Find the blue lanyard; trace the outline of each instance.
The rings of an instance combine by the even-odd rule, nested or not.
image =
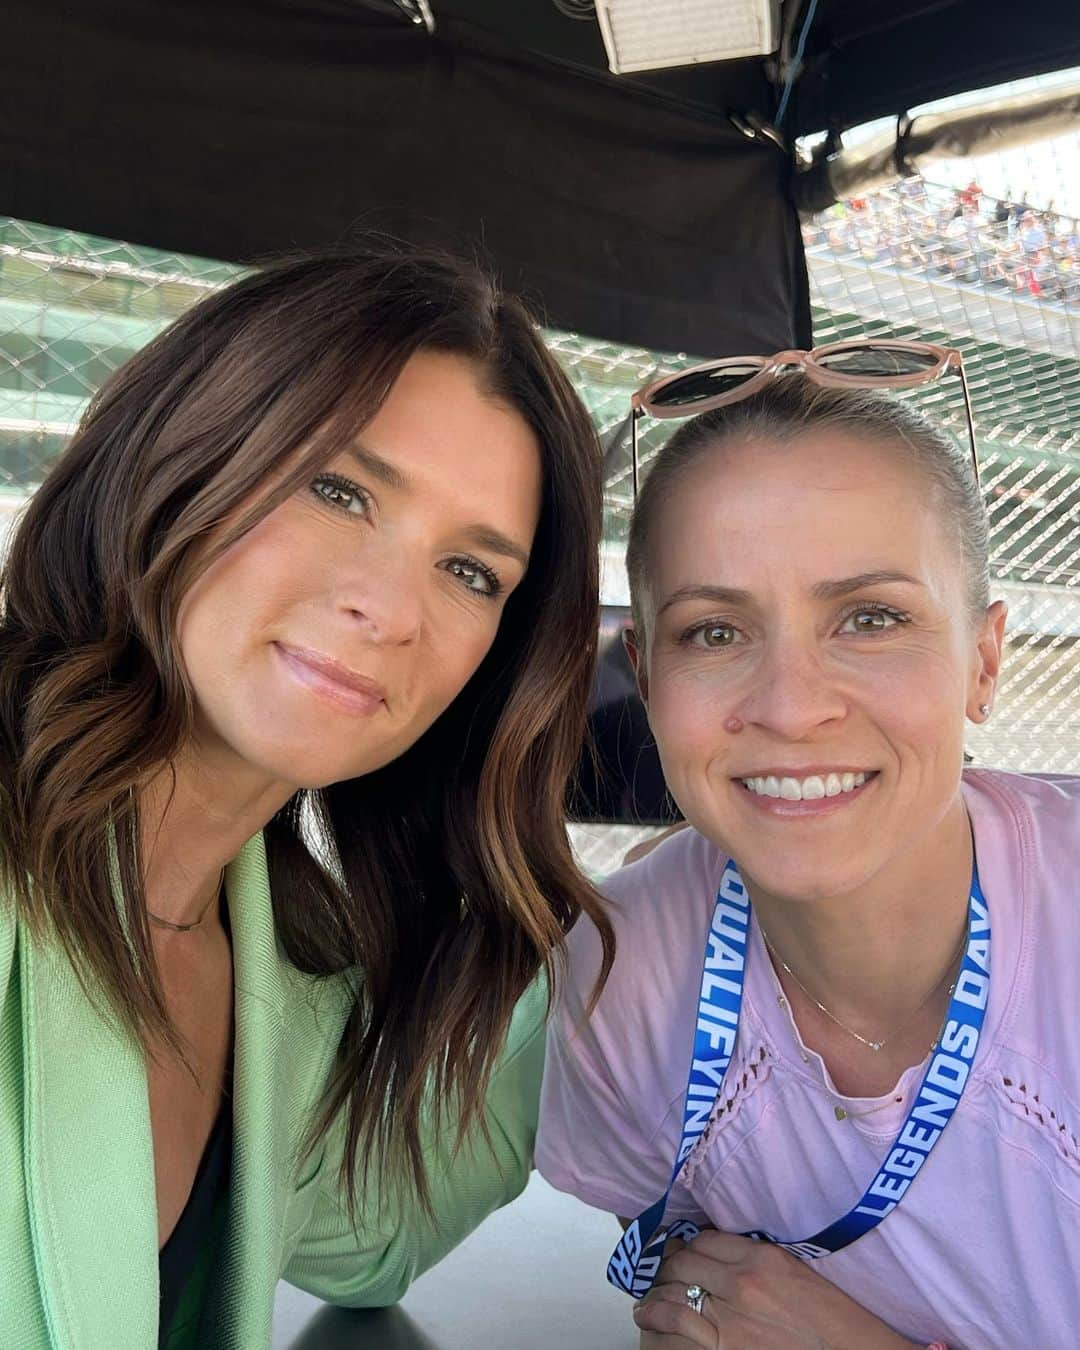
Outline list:
[[[743,993],[750,912],[749,897],[734,861],[728,862],[722,875],[706,945],[691,1066],[685,1100],[681,1141],[666,1192],[627,1228],[608,1263],[607,1278],[613,1285],[639,1299],[652,1287],[669,1237],[690,1241],[700,1228],[688,1219],[662,1224],[671,1190],[685,1162],[708,1123],[736,1045]],[[858,1203],[848,1213],[812,1237],[799,1241],[783,1241],[761,1230],[744,1234],[782,1247],[807,1261],[841,1250],[878,1225],[900,1203],[956,1109],[976,1055],[988,998],[991,930],[988,910],[974,866],[968,908],[968,941],[939,1042],[911,1108],[885,1160]]]

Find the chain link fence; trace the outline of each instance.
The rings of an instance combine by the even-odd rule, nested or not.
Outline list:
[[[986,495],[992,520],[992,563],[997,590],[1011,605],[1011,637],[994,718],[969,736],[976,761],[1016,769],[1080,773],[1080,234],[1076,222],[1024,203],[997,201],[980,192],[911,181],[832,209],[804,226],[817,343],[862,336],[917,337],[959,347],[968,366]],[[11,518],[62,449],[94,392],[127,358],[200,297],[239,274],[235,267],[0,217],[0,520]],[[658,353],[550,330],[548,337],[614,452],[610,455],[605,525],[605,587],[609,601],[623,599],[620,553],[630,506],[628,466],[617,450],[631,392],[643,383],[709,355]],[[574,830],[583,865],[596,874],[611,867],[642,831],[607,827]],[[957,380],[908,394],[962,437],[965,431]],[[643,427],[642,446],[646,463],[671,428],[656,423]]]
[[[129,357],[207,291],[226,282],[238,269],[0,216],[0,504],[9,513],[36,486],[73,431],[92,393]]]

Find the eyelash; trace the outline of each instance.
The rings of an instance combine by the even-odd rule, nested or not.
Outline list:
[[[694,639],[709,629],[726,628],[737,632],[735,625],[713,619],[704,621],[694,625],[683,632],[678,639],[678,645],[688,647],[695,646]],[[711,648],[715,651],[720,648]],[[735,644],[723,644],[726,646]]]
[[[867,613],[880,613],[893,620],[896,625],[904,625],[910,622],[911,616],[905,612],[877,602],[864,602],[851,607],[845,612],[840,621],[841,626],[857,615]],[[693,647],[695,638],[709,629],[726,628],[738,633],[737,626],[724,620],[710,619],[698,623],[683,632],[678,641],[680,646]],[[712,648],[712,650],[721,650],[735,643]],[[877,636],[865,633],[861,636]]]
[[[311,482],[311,492],[333,510],[352,516],[357,515],[367,516],[372,500],[371,494],[355,482],[335,473],[323,473]],[[485,600],[494,600],[502,592],[502,581],[493,569],[471,555],[457,555],[446,560],[442,567],[448,571],[455,566],[467,568],[481,575],[489,587],[485,592],[465,583],[464,589]],[[353,512],[349,506],[333,499],[320,489],[322,485],[327,485],[333,489],[354,499],[362,505],[362,511]]]
[[[333,509],[348,515],[366,514],[372,502],[371,494],[354,482],[336,473],[323,473],[314,479],[310,486],[314,495]],[[333,500],[319,489],[323,483],[340,492],[358,500],[363,508],[362,512],[352,512],[348,506]]]
[[[484,600],[495,600],[502,590],[502,583],[496,572],[491,568],[470,555],[459,555],[446,560],[444,567],[446,571],[456,565],[471,569],[480,574],[486,582],[489,589],[485,591],[466,585],[464,589]]]
[[[902,626],[910,622],[911,615],[887,605],[876,602],[864,602],[850,608],[844,615],[841,624],[845,623],[858,614],[871,613],[881,614],[893,620],[897,626]]]

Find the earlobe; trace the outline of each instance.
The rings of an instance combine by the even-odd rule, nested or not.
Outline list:
[[[992,710],[997,681],[1000,670],[1007,608],[1003,601],[997,601],[988,607],[977,642],[979,665],[976,681],[969,697],[968,716],[973,722],[982,722],[988,719]]]

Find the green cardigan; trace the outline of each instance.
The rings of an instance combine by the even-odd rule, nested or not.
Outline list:
[[[348,1224],[337,1178],[342,1133],[335,1129],[316,1153],[304,1159],[299,1147],[327,1080],[352,996],[346,978],[303,976],[284,958],[276,942],[262,836],[247,844],[226,874],[235,967],[234,1150],[227,1216],[219,1250],[205,1268],[199,1298],[186,1300],[169,1346],[196,1344],[200,1350],[257,1350],[270,1344],[274,1288],[280,1277],[326,1300],[353,1306],[380,1306],[398,1301],[413,1278],[439,1260],[490,1212],[520,1193],[529,1173],[542,1065],[544,996],[538,985],[521,1001],[488,1098],[487,1117],[494,1151],[481,1141],[457,1154],[429,1149],[434,1220],[408,1207],[381,1210],[361,1204],[359,1234]],[[0,1346],[29,1350],[153,1350],[158,1341],[158,1290],[156,1201],[145,1069],[140,1046],[97,1014],[61,951],[31,940],[10,905],[0,901]]]

